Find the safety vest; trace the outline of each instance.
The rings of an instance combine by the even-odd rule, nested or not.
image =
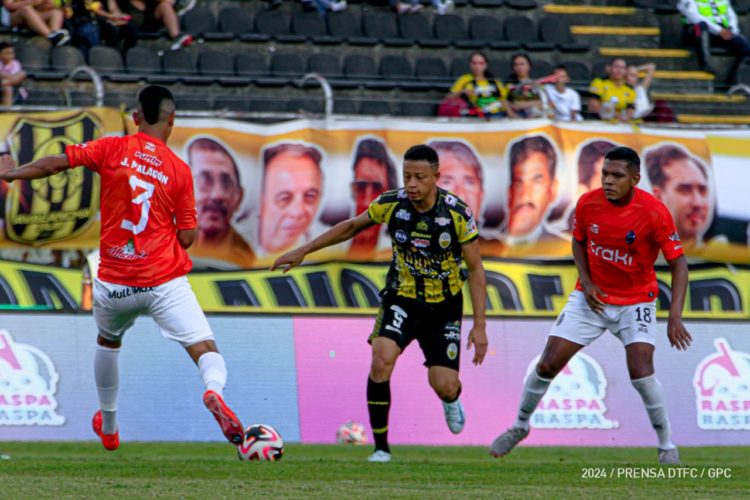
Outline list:
[[[730,4],[730,0],[693,0],[697,3],[698,10],[701,16],[725,28],[729,29],[729,18],[727,14]],[[687,21],[683,16],[683,22]]]

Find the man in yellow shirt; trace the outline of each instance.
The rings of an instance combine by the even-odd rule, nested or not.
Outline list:
[[[601,119],[625,122],[631,122],[635,108],[636,91],[626,83],[627,65],[625,60],[621,58],[614,58],[607,67],[609,78],[605,79],[595,78],[591,83],[589,89],[590,96],[588,104],[589,111],[598,115]]]

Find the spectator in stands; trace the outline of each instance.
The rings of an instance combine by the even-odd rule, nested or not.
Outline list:
[[[38,34],[47,38],[53,46],[61,46],[70,41],[69,32],[63,28],[64,15],[62,9],[55,6],[51,0],[3,0],[3,5],[1,18],[2,24],[8,27],[25,27]]]
[[[232,222],[243,198],[243,190],[236,161],[228,149],[214,138],[200,137],[191,141],[187,148],[188,161],[193,175],[198,227],[194,243],[190,250],[191,257],[198,260],[197,265],[207,267],[225,267],[229,264],[243,268],[251,268],[255,260],[254,252],[244,239],[235,231]]]
[[[193,38],[190,34],[180,33],[180,22],[175,9],[175,0],[108,0],[108,11],[120,17],[124,14],[131,17],[135,26],[139,31],[152,32],[159,32],[163,26],[172,42],[169,49],[176,50],[189,46],[193,42]]]
[[[100,45],[102,40],[108,45],[124,51],[135,46],[137,37],[135,29],[130,22],[130,17],[122,14],[118,15],[108,12],[99,0],[63,0],[63,7],[66,19],[66,24],[72,34],[73,44],[81,50],[87,59],[90,48]]]
[[[388,0],[391,6],[398,14],[419,13],[423,8],[419,0],[410,0],[406,1],[396,0]],[[454,8],[454,0],[431,0],[433,6],[437,15],[444,15],[450,13]]]
[[[632,65],[628,66],[626,81],[628,85],[634,89],[636,93],[634,107],[633,119],[641,119],[649,115],[654,108],[654,104],[649,97],[649,90],[657,66],[653,63],[648,63],[638,66]],[[644,78],[640,79],[640,72],[645,72]]]
[[[318,232],[312,230],[321,200],[323,179],[321,167],[322,155],[319,150],[311,146],[295,143],[282,143],[266,149],[263,153],[263,181],[262,185],[258,235],[260,250],[266,254],[277,254],[310,239]]]
[[[750,42],[742,35],[738,26],[737,16],[732,7],[730,0],[679,0],[677,6],[682,16],[686,44],[695,46],[700,69],[712,73],[716,73],[710,62],[712,46],[722,47],[728,50],[737,59],[730,72],[728,80],[732,83],[736,81],[738,69],[743,60],[750,56]]]
[[[482,52],[473,52],[469,59],[471,73],[464,74],[454,83],[451,89],[451,95],[462,97],[470,106],[468,115],[483,117],[506,117],[504,106],[505,94],[505,87],[488,71],[488,60]]]
[[[14,46],[7,42],[0,42],[0,76],[2,83],[2,106],[11,106],[14,101],[15,93],[14,89],[18,87],[18,92],[24,99],[27,95],[25,89],[19,85],[26,79],[26,74],[23,70],[20,62],[16,59],[15,54]]]
[[[588,104],[589,112],[598,115],[599,119],[625,122],[631,122],[635,108],[636,91],[626,83],[627,65],[623,58],[615,57],[607,67],[608,79],[595,78],[591,83],[589,89],[590,96]]]
[[[576,90],[566,87],[570,80],[567,68],[563,65],[558,65],[551,76],[544,80],[549,82],[544,85],[544,90],[551,108],[554,118],[559,121],[578,121],[582,120],[581,114],[581,101],[580,96]]]
[[[305,10],[313,10],[309,7],[315,8],[321,17],[325,18],[328,11],[337,12],[345,10],[347,6],[346,0],[301,0]]]
[[[505,106],[507,115],[512,118],[536,118],[542,116],[542,103],[540,90],[538,84],[531,77],[532,62],[529,56],[525,54],[515,54],[511,60],[511,64],[512,74],[508,80],[507,85],[507,96]]]
[[[454,194],[468,205],[477,220],[481,211],[484,196],[483,175],[482,168],[476,154],[466,143],[455,140],[438,141],[432,141],[427,144],[438,153],[440,165],[440,176],[437,182],[438,186]]]
[[[521,247],[539,242],[553,241],[557,243],[565,240],[547,230],[544,223],[557,197],[558,182],[556,175],[557,154],[551,142],[545,136],[537,135],[523,138],[510,148],[510,177],[508,203],[509,215],[506,231],[506,243],[513,247]]]
[[[389,190],[398,189],[398,174],[394,163],[388,153],[385,144],[379,139],[367,138],[360,141],[357,146],[353,166],[354,179],[351,185],[355,208],[355,216],[368,210],[369,204],[383,192]],[[360,258],[372,258],[381,243],[387,243],[386,250],[391,249],[386,225],[377,225],[364,230],[357,234],[352,240],[349,252],[349,256]]]
[[[599,139],[588,143],[581,149],[578,159],[578,191],[576,199],[586,192],[602,187],[601,176],[604,160],[606,153],[618,146],[606,140]]]
[[[654,196],[665,204],[673,216],[676,228],[685,248],[690,248],[698,245],[709,223],[709,200],[707,168],[703,163],[677,144],[665,144],[646,153],[645,160],[648,175]]]

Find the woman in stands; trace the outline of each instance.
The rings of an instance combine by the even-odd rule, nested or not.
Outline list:
[[[479,52],[474,52],[469,59],[471,72],[463,75],[455,82],[451,89],[451,95],[461,97],[466,100],[469,105],[468,115],[483,117],[506,117],[504,105],[505,95],[505,87],[488,71],[488,61],[485,55]]]
[[[512,57],[511,64],[512,74],[507,82],[507,94],[506,107],[508,116],[512,118],[534,118],[543,116],[541,92],[537,83],[531,77],[532,62],[529,56],[525,54],[517,54]]]

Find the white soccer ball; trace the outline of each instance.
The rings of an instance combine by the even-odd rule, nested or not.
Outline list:
[[[352,421],[348,421],[340,426],[336,434],[336,439],[339,444],[346,444],[365,445],[367,442],[367,433],[364,425]]]
[[[280,434],[273,427],[263,424],[255,424],[246,428],[243,443],[237,447],[239,460],[248,461],[277,461],[282,458],[284,450],[283,440]]]

